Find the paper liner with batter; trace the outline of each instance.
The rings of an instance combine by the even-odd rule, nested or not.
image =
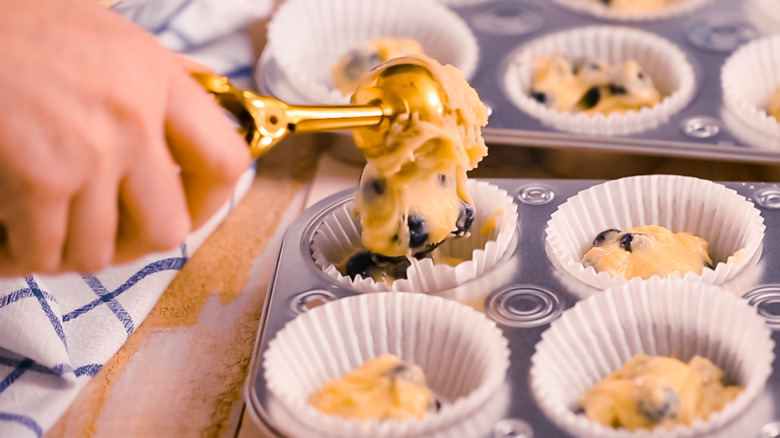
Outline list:
[[[354,280],[341,274],[336,267],[357,250],[363,248],[359,219],[353,215],[351,202],[339,206],[327,215],[317,227],[312,239],[311,246],[313,260],[327,275],[340,284],[364,292],[391,290],[421,292],[435,292],[454,287],[483,275],[499,263],[509,251],[517,224],[517,207],[512,198],[506,191],[483,181],[469,180],[466,185],[475,203],[475,218],[469,233],[466,237],[448,240],[437,250],[441,255],[465,260],[456,266],[433,263],[430,259],[412,260],[407,272],[408,279],[395,280],[392,285],[358,277]],[[495,227],[490,227],[485,234],[481,229],[495,216]]]
[[[754,265],[761,255],[765,227],[763,218],[754,204],[726,186],[703,179],[674,175],[643,175],[618,179],[593,186],[580,192],[560,205],[551,216],[546,228],[545,245],[550,260],[558,268],[579,280],[598,289],[605,289],[628,281],[621,274],[612,278],[608,272],[598,272],[591,266],[586,266],[582,261],[583,256],[599,233],[610,228],[623,230],[640,225],[659,225],[676,232],[690,232],[709,242],[709,253],[715,265],[714,269],[704,268],[701,275],[691,272],[684,275],[691,280],[714,284],[723,284],[731,280],[747,267]]]
[[[622,11],[608,7],[604,2],[588,0],[554,0],[555,2],[564,7],[580,12],[589,14],[596,17],[610,20],[634,22],[659,20],[682,16],[698,9],[709,2],[711,0],[687,0],[677,3],[672,4],[667,7],[653,11]]]
[[[342,56],[378,37],[409,38],[415,39],[423,48],[425,54],[443,64],[451,64],[460,70],[468,80],[476,70],[479,57],[479,50],[476,39],[467,24],[456,14],[444,5],[434,1],[404,0],[288,0],[282,4],[268,25],[268,46],[281,70],[302,95],[307,96],[312,104],[347,104],[350,96],[345,96],[333,86],[331,70]]]
[[[530,386],[535,399],[544,413],[558,425],[575,436],[608,438],[641,436],[688,437],[719,437],[748,436],[746,425],[739,421],[736,428],[731,423],[742,416],[750,404],[764,392],[766,381],[772,371],[774,343],[766,323],[746,301],[717,286],[675,278],[662,279],[655,277],[647,281],[636,281],[589,297],[568,310],[545,331],[531,359]],[[591,421],[583,414],[575,413],[580,398],[587,390],[609,374],[618,369],[633,356],[640,353],[656,356],[673,356],[686,362],[696,354],[706,357],[725,372],[727,383],[744,386],[744,390],[720,411],[712,414],[707,421],[697,420],[689,427],[680,425],[671,430],[660,428],[631,432],[627,429],[616,429]],[[763,423],[749,425],[756,431]],[[747,415],[753,421],[767,420]]]
[[[696,75],[687,57],[676,45],[657,35],[637,29],[615,26],[592,26],[571,29],[540,37],[522,46],[509,55],[503,77],[503,86],[511,102],[520,109],[548,126],[561,131],[601,135],[624,135],[652,129],[666,122],[690,102],[696,91]],[[541,103],[530,96],[532,82],[534,58],[557,53],[570,60],[591,59],[600,59],[612,65],[619,65],[630,59],[635,60],[652,79],[655,86],[663,97],[662,101],[651,107],[644,107],[637,111],[630,111],[625,114],[612,113],[608,115],[566,112],[560,112]]]
[[[458,302],[428,295],[396,292],[357,295],[330,302],[308,311],[288,323],[270,343],[262,359],[268,390],[287,418],[294,418],[298,424],[289,425],[293,431],[308,430],[316,431],[316,436],[339,437],[379,437],[428,436],[447,429],[449,436],[465,436],[469,428],[461,429],[461,421],[468,420],[471,425],[482,424],[474,415],[493,415],[479,409],[484,405],[492,405],[493,397],[501,394],[509,364],[508,342],[496,325],[482,314]],[[329,380],[346,374],[370,359],[387,353],[394,354],[421,367],[425,374],[429,386],[443,405],[438,412],[428,413],[423,420],[367,420],[349,419],[323,414],[307,403],[307,398]]]
[[[724,110],[728,116],[736,118],[740,123],[731,122],[727,125],[737,137],[748,145],[773,149],[780,149],[780,123],[767,110],[770,98],[780,86],[780,34],[753,41],[739,48],[724,63],[721,70],[721,82],[723,94]]]

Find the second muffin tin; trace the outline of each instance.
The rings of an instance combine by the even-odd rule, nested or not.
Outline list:
[[[495,268],[473,281],[437,295],[456,300],[482,311],[502,329],[511,350],[510,368],[507,374],[508,395],[502,405],[496,407],[502,415],[484,431],[483,437],[570,437],[542,413],[532,395],[529,386],[530,359],[542,334],[561,313],[575,304],[582,297],[595,291],[554,266],[545,252],[545,230],[552,213],[564,202],[580,191],[601,182],[590,180],[550,180],[500,179],[486,181],[505,190],[513,197],[518,208],[518,219],[513,248]],[[315,229],[325,215],[352,199],[353,191],[349,190],[327,198],[307,210],[290,225],[284,237],[268,291],[246,390],[247,411],[258,425],[280,437],[278,419],[269,414],[268,399],[262,357],[277,332],[298,315],[321,303],[357,294],[355,290],[336,283],[314,264],[310,252],[310,243]],[[778,368],[780,353],[780,271],[775,268],[780,250],[775,243],[780,239],[780,185],[766,183],[730,182],[722,184],[733,189],[753,203],[763,216],[766,227],[762,254],[755,267],[736,277],[735,291],[754,306],[773,331],[775,362],[764,392],[745,412],[735,436],[775,438],[780,428],[780,372]]]
[[[483,131],[486,142],[547,148],[601,151],[762,163],[780,163],[780,150],[765,142],[755,145],[749,128],[740,127],[739,122],[724,112],[720,81],[721,67],[731,53],[746,43],[770,33],[775,22],[763,23],[761,14],[754,11],[756,1],[711,0],[692,12],[680,16],[650,21],[619,21],[603,19],[569,9],[555,2],[535,0],[499,0],[452,7],[467,23],[477,39],[480,50],[479,67],[470,81],[492,112],[488,126]],[[630,27],[659,35],[679,47],[689,59],[696,72],[696,90],[691,103],[658,127],[630,135],[606,136],[568,133],[546,126],[520,109],[510,100],[504,85],[508,62],[524,45],[545,35],[593,24]],[[306,101],[278,68],[272,54],[265,51],[258,64],[255,81],[262,92],[297,103]],[[740,137],[733,130],[746,130]]]

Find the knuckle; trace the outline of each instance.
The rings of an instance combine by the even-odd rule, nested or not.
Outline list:
[[[148,228],[144,236],[146,244],[150,251],[154,252],[159,251],[170,250],[183,243],[191,227],[190,221],[188,215],[177,215],[181,217],[171,219],[163,224],[159,224]]]

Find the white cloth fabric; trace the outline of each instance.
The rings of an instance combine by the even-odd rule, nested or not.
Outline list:
[[[108,269],[96,275],[37,276],[0,280],[0,437],[39,437],[57,421],[84,386],[118,350],[145,318],[169,284],[191,255],[213,231],[250,187],[254,174],[254,166],[245,172],[230,201],[204,226],[189,236],[179,249],[150,256],[127,265]],[[151,32],[165,45],[213,68],[218,73],[230,76],[237,82],[249,83],[254,57],[245,26],[270,12],[271,0],[143,0],[121,3],[112,9]]]

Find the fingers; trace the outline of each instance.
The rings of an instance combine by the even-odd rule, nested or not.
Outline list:
[[[138,160],[139,164],[132,168],[120,185],[119,190],[119,219],[115,257],[114,262],[125,263],[152,252],[172,249],[183,242],[191,227],[191,223],[183,188],[177,169],[162,141],[159,147],[147,148],[151,155],[146,159]]]
[[[190,73],[213,73],[213,69],[207,66],[193,60],[182,54],[176,53],[175,52],[175,56],[179,65],[180,65],[185,72]]]
[[[86,188],[73,199],[70,205],[67,236],[63,256],[62,269],[83,272],[96,272],[108,266],[114,260],[114,254],[118,220],[118,197],[116,189],[117,183],[107,176],[95,175]]]
[[[60,198],[20,197],[4,207],[0,216],[0,221],[4,227],[5,241],[0,248],[0,276],[25,275],[30,272],[49,273],[57,272],[60,268],[63,246],[65,241],[68,205],[67,200]]]
[[[239,177],[247,168],[251,159],[248,147],[216,101],[199,86],[194,80],[188,77],[175,75],[171,87],[165,126],[168,143],[172,156],[181,169],[181,176],[194,229],[199,227],[229,198]]]

